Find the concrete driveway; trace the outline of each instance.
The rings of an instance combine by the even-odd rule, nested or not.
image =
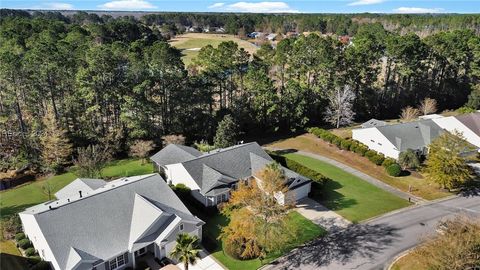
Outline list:
[[[200,253],[201,258],[197,261],[195,265],[189,265],[189,270],[224,270],[224,268],[214,259],[212,255],[208,254],[206,251],[202,250]],[[184,268],[183,263],[179,263],[178,265],[177,263],[177,267],[183,270],[184,270]]]
[[[341,216],[334,212],[314,200],[307,197],[299,201],[296,206],[296,211],[306,218],[310,220],[314,223],[325,228],[325,229],[330,230],[338,228],[345,228],[351,223]]]
[[[404,209],[394,213],[388,214],[361,224],[352,224],[344,229],[332,231],[324,237],[318,239],[304,246],[298,248],[262,269],[275,269],[284,270],[288,269],[303,270],[331,270],[354,269],[359,270],[384,269],[399,254],[421,243],[426,237],[435,232],[435,228],[439,221],[448,218],[453,218],[457,215],[463,215],[480,216],[480,196],[472,193],[450,199],[427,203]]]

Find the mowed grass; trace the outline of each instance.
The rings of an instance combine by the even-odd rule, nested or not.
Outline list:
[[[337,147],[326,142],[309,133],[268,144],[268,146],[284,149],[294,149],[317,154],[336,160],[375,178],[399,189],[405,192],[410,192],[414,195],[418,196],[427,200],[433,200],[453,195],[441,189],[436,185],[429,182],[421,175],[417,173],[408,176],[394,177],[388,175],[382,166],[377,166],[364,157],[352,152],[338,149]],[[341,131],[345,134],[347,131]]]
[[[292,239],[283,249],[278,252],[270,255],[262,261],[258,259],[248,260],[238,260],[231,257],[223,251],[221,241],[217,240],[218,247],[212,254],[220,263],[230,270],[250,270],[257,269],[263,265],[270,262],[296,247],[308,241],[312,240],[325,234],[326,231],[309,220],[300,215],[298,212],[293,211],[289,214],[288,219],[289,225],[299,229],[296,238]],[[210,239],[217,239],[221,230],[220,226],[226,226],[228,222],[227,218],[219,214],[208,219],[206,225],[204,225],[204,231]]]
[[[0,211],[2,220],[9,217],[11,215],[22,211],[26,208],[47,201],[48,197],[42,190],[42,186],[47,182],[54,187],[54,192],[56,192],[73,181],[74,179],[78,178],[74,173],[74,171],[62,174],[53,176],[46,179],[40,180],[0,192]],[[107,179],[111,179],[126,176],[138,175],[152,173],[153,171],[153,166],[149,162],[142,165],[140,160],[132,159],[126,159],[110,162],[102,171],[102,178]]]
[[[286,154],[285,156],[321,173],[332,180],[326,183],[322,191],[321,198],[317,198],[322,204],[349,220],[353,222],[357,222],[383,214],[403,207],[410,206],[409,202],[377,187],[355,176],[327,163],[305,156],[297,154]]]
[[[181,50],[183,55],[182,60],[187,67],[198,54],[200,49],[208,45],[212,45],[213,47],[217,47],[221,42],[228,41],[233,41],[237,43],[239,47],[244,49],[251,54],[256,53],[257,48],[254,44],[236,37],[234,35],[222,34],[193,33],[187,33],[187,34],[176,36],[174,39],[170,40],[170,44],[175,47]]]

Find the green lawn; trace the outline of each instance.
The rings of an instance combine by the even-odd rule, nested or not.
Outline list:
[[[13,214],[20,212],[26,208],[46,201],[48,200],[48,196],[43,193],[41,187],[46,181],[53,185],[55,192],[59,190],[78,177],[72,172],[68,172],[63,174],[51,177],[45,180],[41,180],[26,184],[15,188],[0,192],[0,208],[1,218],[3,219]],[[129,159],[110,162],[107,167],[102,170],[102,178],[109,179],[126,176],[138,175],[152,173],[153,171],[153,166],[149,163],[142,165],[140,160]]]
[[[353,222],[357,222],[401,208],[408,206],[409,202],[379,188],[355,176],[327,163],[305,156],[297,154],[286,154],[285,156],[315,170],[332,179],[324,187],[321,193],[321,198],[316,198],[325,206]]]
[[[284,249],[275,254],[271,254],[261,262],[259,259],[247,260],[237,260],[224,253],[221,242],[217,240],[218,248],[212,252],[212,255],[221,263],[230,270],[242,270],[257,269],[263,265],[274,260],[292,249],[308,241],[316,238],[327,233],[324,229],[316,225],[309,220],[300,215],[298,212],[293,211],[289,215],[289,224],[300,229],[297,238],[293,239]],[[228,220],[222,215],[219,214],[207,220],[207,223],[204,227],[204,233],[211,239],[216,239],[220,233],[220,226],[224,226],[228,224]]]

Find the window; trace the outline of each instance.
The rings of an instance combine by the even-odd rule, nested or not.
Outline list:
[[[217,202],[217,203],[221,202],[222,197],[220,196],[222,195],[218,195],[216,196]]]
[[[227,194],[222,194],[222,201],[225,201],[223,202],[227,201]]]
[[[124,259],[124,255],[121,255],[117,257],[117,263],[118,267],[124,265],[125,263]]]
[[[182,231],[184,230],[184,225],[182,222],[179,226],[179,230]]]
[[[110,261],[110,269],[112,270],[117,268],[117,264],[116,259],[114,259]]]
[[[109,262],[110,270],[113,270],[118,268],[128,263],[128,253],[125,253],[115,258]]]

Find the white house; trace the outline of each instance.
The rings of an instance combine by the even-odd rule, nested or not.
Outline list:
[[[170,144],[150,158],[155,165],[165,176],[168,182],[175,185],[182,183],[189,187],[193,196],[205,206],[214,206],[229,199],[231,189],[234,188],[238,181],[252,179],[255,173],[274,161],[256,142],[253,142],[215,150],[208,153],[202,153],[195,149],[187,146]],[[290,193],[285,195],[295,200],[298,200],[307,196],[311,188],[311,181],[308,179],[286,168],[282,168],[288,180],[285,184],[289,187]]]
[[[362,125],[363,128],[352,130],[352,138],[366,145],[371,149],[384,154],[385,156],[397,159],[400,153],[408,149],[412,149],[426,155],[428,145],[436,138],[444,132],[452,132],[456,131],[460,132],[469,143],[480,148],[480,113],[476,113],[466,114],[457,116],[445,117],[438,115],[432,115],[428,117],[424,117],[420,120],[411,122],[389,125],[383,122],[373,119]]]
[[[158,174],[145,175],[118,179],[98,186],[104,180],[92,179],[80,179],[73,182],[57,193],[57,200],[51,201],[28,208],[19,214],[21,219],[24,231],[43,260],[50,262],[53,269],[78,270],[82,269],[109,270],[122,269],[128,267],[135,268],[137,261],[155,257],[160,258],[167,257],[175,245],[176,236],[182,232],[197,236],[201,239],[203,221],[192,215],[186,207]]]

